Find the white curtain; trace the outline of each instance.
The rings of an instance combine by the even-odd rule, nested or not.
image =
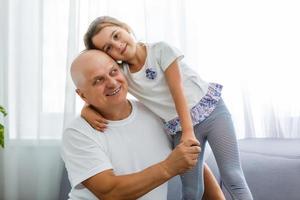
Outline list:
[[[6,148],[0,150],[0,198],[9,200],[20,199],[58,199],[62,164],[59,153],[60,140],[63,128],[81,108],[83,102],[76,97],[69,73],[69,66],[75,56],[84,48],[82,38],[87,27],[94,18],[103,15],[110,15],[126,22],[132,27],[138,40],[149,42],[165,41],[179,48],[185,55],[185,60],[207,81],[218,82],[224,85],[223,96],[233,116],[237,133],[239,138],[252,137],[270,137],[293,138],[300,137],[300,96],[299,92],[300,80],[296,72],[300,64],[300,3],[295,0],[213,1],[169,0],[29,0],[0,0],[1,27],[0,32],[1,56],[0,103],[8,109],[9,115],[4,120],[6,127]]]
[[[69,1],[46,1],[32,0],[28,1],[16,0],[1,0],[1,59],[1,71],[4,75],[1,80],[2,95],[0,104],[4,104],[9,113],[4,121],[6,126],[5,139],[5,149],[0,149],[0,186],[0,199],[14,200],[39,199],[58,199],[61,177],[63,166],[60,156],[60,140],[62,131],[64,115],[64,104],[65,94],[64,89],[66,76],[66,59],[68,31]]]

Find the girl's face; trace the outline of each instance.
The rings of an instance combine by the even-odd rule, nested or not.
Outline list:
[[[136,52],[136,45],[137,45],[134,39],[130,33],[128,31],[121,27],[115,26],[108,26],[104,28],[98,33],[92,39],[93,44],[99,49],[105,52],[113,58],[114,60],[119,61],[125,61],[125,62],[130,60],[135,56]]]

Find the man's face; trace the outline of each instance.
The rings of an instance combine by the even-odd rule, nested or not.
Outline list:
[[[126,98],[128,87],[126,80],[124,76],[121,72],[117,63],[112,59],[108,56],[101,52],[91,57],[83,68],[84,79],[80,87],[78,87],[77,92],[83,100],[92,105],[96,108],[102,110],[106,110],[126,101]]]

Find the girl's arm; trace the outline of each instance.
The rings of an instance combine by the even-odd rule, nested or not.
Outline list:
[[[179,65],[176,59],[166,70],[165,72],[165,76],[172,96],[175,104],[176,110],[178,114],[181,123],[182,131],[181,141],[185,141],[189,139],[197,140],[195,137],[193,129],[192,121],[186,98],[184,92],[179,66]]]
[[[94,109],[93,108],[93,107],[87,104],[85,104],[81,111],[81,116],[95,129],[102,132],[107,128],[107,123],[108,123],[106,119],[102,117],[102,115]]]

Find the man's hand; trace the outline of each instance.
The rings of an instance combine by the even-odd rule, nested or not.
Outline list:
[[[183,142],[182,142],[178,145],[176,147],[172,152],[167,158],[166,160],[161,163],[167,175],[168,176],[172,177],[176,175],[181,174],[193,168],[196,164],[198,160],[198,156],[201,151],[200,144],[198,141],[194,140],[188,140]]]

